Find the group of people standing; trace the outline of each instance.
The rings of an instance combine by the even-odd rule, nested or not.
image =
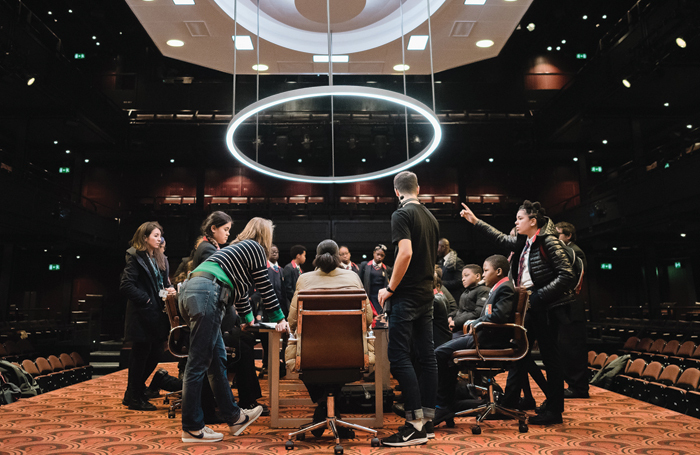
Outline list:
[[[225,436],[210,429],[202,409],[202,389],[206,377],[218,407],[218,420],[228,424],[232,435],[238,435],[265,411],[254,399],[259,398],[259,385],[252,393],[240,392],[241,382],[254,382],[247,374],[238,381],[239,395],[252,397],[245,406],[237,406],[228,381],[224,320],[233,315],[234,325],[243,331],[256,320],[265,319],[274,323],[280,332],[294,330],[296,293],[300,289],[335,287],[364,288],[368,295],[367,322],[380,327],[388,325],[389,335],[388,355],[392,374],[401,386],[406,423],[394,434],[381,440],[385,446],[406,446],[426,443],[434,434],[434,427],[456,410],[451,408],[456,374],[448,363],[452,351],[473,345],[469,326],[476,321],[513,322],[515,286],[529,290],[531,307],[526,322],[531,341],[538,340],[547,373],[545,390],[547,401],[540,414],[530,420],[531,425],[561,423],[564,406],[563,368],[559,350],[561,327],[574,324],[577,314],[573,268],[559,235],[572,241],[573,227],[561,225],[559,234],[539,203],[525,202],[516,215],[515,235],[506,235],[478,219],[465,204],[461,214],[479,232],[511,258],[500,255],[490,256],[482,267],[474,264],[465,265],[446,239],[439,239],[439,224],[429,210],[420,203],[417,176],[407,170],[394,176],[394,190],[400,204],[390,220],[395,256],[393,269],[384,263],[388,247],[377,244],[371,260],[353,264],[349,249],[329,239],[318,245],[314,271],[301,275],[307,249],[299,244],[291,248],[292,261],[280,268],[278,248],[272,244],[273,228],[272,221],[254,217],[227,247],[232,221],[224,212],[213,212],[203,224],[202,235],[192,253],[175,273],[178,290],[170,281],[163,252],[162,227],[156,222],[146,222],[137,229],[128,251],[120,288],[128,299],[125,340],[133,343],[124,405],[137,410],[153,410],[144,382],[156,368],[170,326],[162,307],[166,297],[177,294],[181,319],[190,327],[188,358],[183,373],[182,442],[220,441]],[[529,356],[510,370],[504,400],[506,405],[521,406],[520,392],[526,388]],[[435,341],[437,323],[445,325],[447,336]],[[584,391],[570,386],[570,394],[587,395],[587,379]],[[435,302],[439,300],[445,309],[436,319]],[[494,344],[509,342],[492,336]],[[454,298],[451,304],[443,298],[450,293]],[[585,368],[585,324],[583,347]],[[466,324],[468,335],[461,335]]]

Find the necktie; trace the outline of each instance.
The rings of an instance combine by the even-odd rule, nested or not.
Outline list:
[[[519,268],[517,280],[518,287],[521,283],[524,267],[525,258],[530,247],[530,243],[529,239],[526,243],[525,247],[520,257],[519,264]]]

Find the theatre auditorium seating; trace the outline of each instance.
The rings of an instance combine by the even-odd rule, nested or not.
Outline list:
[[[83,361],[82,357],[76,352],[69,354],[63,353],[58,356],[52,355],[47,358],[42,357],[38,357],[34,360],[26,359],[21,362],[21,368],[36,380],[42,392],[47,392],[88,380],[92,378],[93,367]]]

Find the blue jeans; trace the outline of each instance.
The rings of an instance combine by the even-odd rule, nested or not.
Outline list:
[[[416,420],[422,418],[433,419],[435,412],[437,381],[437,369],[433,339],[433,302],[431,298],[429,302],[417,302],[409,297],[399,296],[393,296],[391,304],[391,311],[389,317],[389,331],[388,358],[390,362],[392,375],[397,379],[402,389],[402,395],[405,401],[404,407],[407,420]],[[418,361],[421,368],[421,374],[419,379],[411,361],[411,351],[412,345],[416,352]]]
[[[235,402],[226,372],[226,352],[220,329],[225,307],[219,302],[220,285],[204,277],[194,277],[183,284],[179,297],[179,308],[184,320],[190,327],[188,358],[183,377],[182,430],[197,431],[205,426],[201,403],[201,392],[206,373],[218,406],[221,417],[230,424],[239,419],[240,409]]]

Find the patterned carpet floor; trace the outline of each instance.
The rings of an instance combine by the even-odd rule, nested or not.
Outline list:
[[[289,429],[269,429],[269,417],[262,417],[237,438],[227,434],[221,443],[183,444],[180,439],[180,414],[174,419],[168,419],[166,406],[161,399],[152,401],[159,409],[153,412],[131,411],[120,404],[126,382],[126,370],[0,407],[0,454],[220,454],[229,453],[259,455],[287,453],[284,447]],[[531,426],[529,433],[519,434],[515,421],[487,421],[482,426],[482,435],[471,435],[472,418],[457,419],[456,428],[448,429],[442,425],[436,429],[436,439],[423,446],[404,448],[370,448],[369,436],[359,435],[357,439],[343,442],[346,454],[390,453],[395,454],[546,454],[550,455],[579,454],[644,454],[663,455],[700,454],[700,420],[600,389],[592,387],[590,400],[568,400],[563,424],[544,428]],[[333,453],[334,442],[327,434],[318,440],[310,435],[302,442],[297,442],[293,454]],[[380,437],[389,435],[403,421],[392,413],[385,416],[385,427],[378,432]],[[309,407],[297,407],[286,411],[297,416],[311,416],[313,410]],[[163,364],[169,371],[176,372],[175,364]],[[214,429],[224,431],[225,425],[215,425]],[[264,380],[260,383],[265,390],[268,382]]]

